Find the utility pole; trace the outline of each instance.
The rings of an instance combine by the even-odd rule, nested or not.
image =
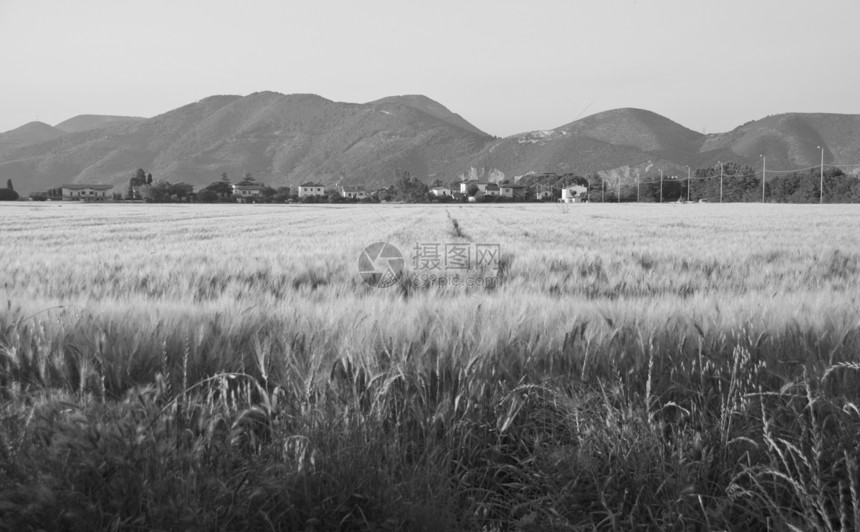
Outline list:
[[[687,165],[687,170],[688,174],[687,179],[687,202],[691,201],[690,200],[690,187],[691,189],[690,167],[691,166]]]
[[[765,192],[766,170],[766,158],[767,157],[762,154],[760,154],[760,158],[761,157],[763,161],[762,184],[762,203],[765,203]]]
[[[824,148],[820,146],[817,147],[821,150],[821,155],[820,178],[820,204],[823,204],[823,185],[824,153]]]
[[[723,166],[721,161],[719,162],[720,168],[720,203],[722,203],[723,199]]]

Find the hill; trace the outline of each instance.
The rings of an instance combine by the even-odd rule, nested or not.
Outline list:
[[[426,107],[437,110],[433,115],[417,106],[394,101],[357,104],[334,102],[315,95],[284,95],[269,91],[244,96],[213,96],[149,119],[70,134],[35,145],[22,147],[0,158],[0,178],[13,178],[23,191],[41,190],[66,182],[100,182],[124,185],[136,168],[144,168],[156,178],[202,186],[216,180],[224,171],[235,181],[246,172],[274,186],[293,185],[313,179],[330,184],[341,182],[373,186],[391,183],[396,168],[405,168],[417,176],[449,175],[456,162],[478,151],[492,138],[473,127],[460,127],[451,123],[453,116],[435,117],[442,105]]]
[[[730,132],[708,136],[700,151],[705,154],[727,150],[735,155],[757,164],[760,153],[767,156],[769,169],[787,169],[814,166],[820,164],[820,146],[825,147],[825,161],[830,163],[852,164],[860,162],[860,115],[817,113],[787,113],[771,116],[742,125]]]
[[[5,153],[11,152],[22,147],[47,141],[59,137],[65,133],[43,122],[33,121],[17,128],[0,134],[0,156]]]
[[[201,186],[218,179],[225,172],[234,182],[247,172],[274,186],[293,186],[309,180],[376,187],[393,183],[396,169],[405,169],[426,182],[438,177],[447,182],[460,178],[515,178],[532,173],[599,174],[610,183],[656,177],[661,169],[667,175],[685,175],[687,165],[694,169],[730,160],[760,168],[759,153],[768,156],[768,169],[793,169],[818,165],[820,153],[816,146],[824,146],[826,163],[855,164],[860,161],[860,115],[786,113],[753,121],[725,133],[702,135],[649,110],[625,108],[598,113],[550,130],[527,132],[498,140],[440,104],[422,95],[394,96],[363,104],[335,102],[316,95],[261,92],[245,96],[212,96],[149,119],[84,115],[59,124],[75,132],[65,133],[46,124],[32,123],[0,135],[0,181],[11,178],[23,193],[51,188],[65,182],[101,182],[124,186],[137,167],[153,173],[155,178]]]
[[[454,113],[444,106],[437,102],[423,95],[403,95],[383,98],[369,103],[372,105],[396,104],[412,108],[440,119],[454,126],[479,135],[490,136],[482,131],[464,119],[461,115]]]
[[[595,114],[551,130],[537,131],[516,135],[497,141],[472,158],[470,166],[476,169],[472,174],[502,177],[516,177],[531,173],[545,172],[585,174],[599,173],[609,175],[621,171],[632,176],[661,168],[668,172],[678,170],[691,155],[696,153],[704,139],[704,135],[697,133],[653,112],[639,109],[623,108]]]
[[[74,133],[86,131],[141,121],[146,119],[139,117],[118,116],[106,115],[98,115],[87,114],[76,116],[58,124],[54,127],[65,133]]]
[[[612,184],[619,180],[631,184],[638,178],[652,178],[662,169],[665,174],[686,175],[686,166],[697,168],[716,165],[720,161],[733,161],[759,168],[761,164],[760,154],[766,155],[769,170],[784,170],[817,166],[820,162],[819,146],[825,147],[825,161],[829,164],[854,164],[860,161],[860,115],[786,113],[752,121],[726,133],[706,135],[691,130],[655,113],[646,110],[625,108],[595,114],[552,130],[531,132],[512,136],[493,143],[470,159],[464,177],[515,178],[526,174],[543,172],[587,174],[598,173]]]

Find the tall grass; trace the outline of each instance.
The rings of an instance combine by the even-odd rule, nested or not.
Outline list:
[[[693,208],[586,206],[581,211],[519,206],[434,209],[430,207],[358,208],[130,208],[49,206],[39,211],[4,209],[0,282],[5,303],[0,319],[0,525],[6,529],[380,529],[559,530],[600,529],[850,530],[860,526],[857,435],[860,428],[860,318],[857,305],[857,214],[851,207],[800,210],[820,221],[799,220],[795,209],[757,206]],[[391,240],[408,254],[410,242],[447,241],[455,230],[477,242],[499,242],[506,255],[503,283],[493,290],[430,287],[416,292],[371,289],[358,280],[354,263],[363,244]]]

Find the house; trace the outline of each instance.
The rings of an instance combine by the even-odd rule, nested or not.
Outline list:
[[[525,199],[527,195],[528,191],[528,187],[524,185],[514,184],[503,184],[499,185],[500,191],[500,196],[513,199]]]
[[[555,193],[553,187],[546,185],[537,184],[535,187],[535,199],[538,201],[550,201],[554,199]]]
[[[341,186],[341,195],[343,198],[356,199],[364,199],[368,197],[368,193],[363,186]]]
[[[62,196],[63,200],[103,201],[107,199],[112,199],[112,195],[113,185],[105,184],[64,184],[62,187]]]
[[[566,203],[578,203],[583,201],[587,196],[587,187],[579,185],[573,185],[562,189],[562,197],[560,201]]]
[[[251,202],[262,198],[263,192],[265,185],[254,183],[249,183],[247,184],[236,184],[232,185],[233,194],[238,198],[240,202]]]
[[[483,191],[484,195],[489,196],[500,196],[500,186],[495,183],[488,183]]]
[[[430,193],[436,197],[451,196],[452,192],[450,188],[442,186],[438,186],[430,188]]]
[[[460,183],[460,192],[467,195],[469,187],[473,185],[477,186],[479,192],[484,193],[489,182],[474,180],[468,180]]]
[[[302,184],[298,186],[298,197],[300,198],[314,196],[325,196],[325,187],[321,184],[316,183],[312,182]]]

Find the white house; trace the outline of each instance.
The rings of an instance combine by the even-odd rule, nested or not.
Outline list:
[[[578,185],[573,185],[562,189],[562,195],[561,202],[568,203],[575,203],[582,202],[587,193],[587,187]]]
[[[477,186],[479,192],[484,193],[489,183],[484,181],[472,180],[468,180],[460,183],[460,192],[463,194],[467,194],[470,186],[473,185]]]
[[[488,196],[500,196],[500,186],[495,183],[488,183],[482,192]]]
[[[343,198],[358,199],[364,199],[368,197],[368,193],[363,186],[341,186],[341,195]]]
[[[64,200],[103,201],[112,198],[112,193],[113,185],[103,184],[64,184],[62,187],[62,196]]]
[[[447,196],[451,196],[452,192],[450,188],[442,186],[439,186],[430,188],[430,193],[437,197]]]
[[[321,184],[310,182],[298,185],[298,197],[300,198],[312,196],[325,196],[325,187]]]
[[[264,185],[254,183],[252,184],[236,184],[232,185],[233,193],[236,196],[243,202],[253,201],[262,197],[262,192],[264,188]]]

